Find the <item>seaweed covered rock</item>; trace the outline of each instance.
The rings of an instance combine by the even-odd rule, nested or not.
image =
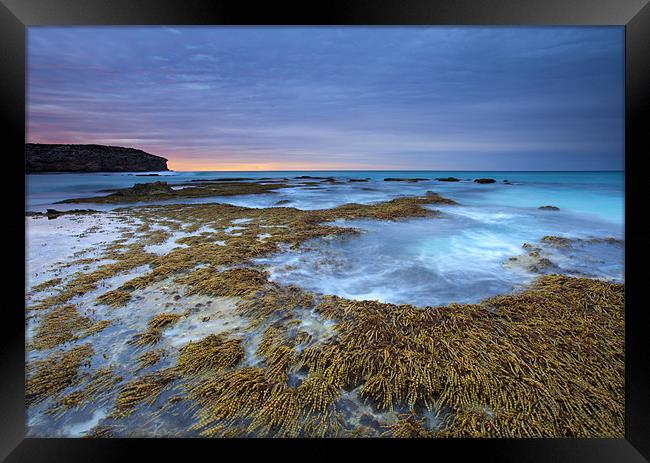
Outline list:
[[[459,182],[460,180],[460,179],[453,177],[446,177],[442,178],[436,178],[437,181],[448,182]]]
[[[139,184],[134,184],[133,187],[117,191],[113,194],[117,196],[141,196],[163,194],[169,194],[173,192],[173,190],[167,182],[159,181]]]
[[[559,247],[565,247],[570,246],[572,239],[568,238],[556,236],[551,236],[547,235],[542,238],[541,241],[543,244]]]
[[[474,183],[483,184],[488,184],[495,183],[496,181],[496,180],[489,178],[477,178],[479,179],[474,179]]]
[[[271,193],[275,190],[289,186],[279,182],[246,182],[224,181],[214,182],[210,181],[180,184],[176,190],[166,182],[157,181],[148,183],[136,184],[128,188],[103,190],[112,194],[102,196],[66,199],[57,203],[84,203],[109,204],[154,201],[172,199],[209,197],[216,196],[231,196],[238,195]]]

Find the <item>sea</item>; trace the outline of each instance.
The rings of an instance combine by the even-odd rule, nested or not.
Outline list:
[[[531,283],[541,273],[522,266],[509,265],[513,257],[525,255],[531,246],[538,246],[554,266],[541,272],[597,278],[624,283],[624,172],[378,171],[358,171],[163,172],[147,177],[147,173],[29,174],[26,180],[26,211],[63,210],[79,208],[106,210],[126,205],[55,204],[63,199],[109,194],[103,190],[129,187],[136,183],[163,181],[173,185],[199,180],[234,178],[258,179],[285,178],[296,186],[264,194],[189,199],[170,201],[176,203],[219,202],[254,208],[272,207],[280,201],[288,201],[285,206],[303,209],[326,209],[349,203],[372,204],[398,197],[420,195],[432,191],[457,202],[455,206],[427,205],[440,212],[439,216],[395,221],[359,220],[335,224],[358,227],[363,233],[331,240],[320,239],[305,243],[299,250],[285,251],[260,259],[256,263],[265,267],[277,282],[296,285],[323,294],[334,294],[353,299],[429,306],[478,302],[488,297],[515,291]],[[31,229],[43,240],[66,234],[65,227],[26,219],[28,250]],[[333,177],[340,182],[309,187],[300,184],[302,176]],[[568,248],[544,245],[544,236],[557,236],[573,240]],[[384,178],[421,178],[416,182],[391,182]],[[495,183],[479,184],[472,181],[478,178],[493,178]],[[460,182],[441,182],[435,178],[456,177]],[[540,206],[556,206],[560,211],[541,210]],[[367,179],[367,182],[349,182],[348,179]]]

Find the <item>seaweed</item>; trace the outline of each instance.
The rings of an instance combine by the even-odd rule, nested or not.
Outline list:
[[[116,289],[107,292],[97,297],[96,302],[107,305],[110,307],[117,307],[125,305],[131,300],[131,292],[120,289]]]
[[[142,353],[138,358],[138,369],[140,370],[146,368],[155,364],[159,362],[161,357],[161,351],[157,350],[152,350]]]
[[[85,387],[71,392],[56,402],[54,406],[47,410],[47,413],[58,417],[71,409],[80,407],[88,403],[93,400],[97,400],[101,398],[105,399],[107,394],[113,386],[121,381],[123,377],[115,375],[112,366],[110,366],[100,368],[90,375],[87,375],[87,381]]]
[[[77,383],[79,379],[79,370],[81,366],[89,363],[89,358],[93,355],[94,351],[90,344],[79,345],[66,351],[56,352],[44,359],[34,361],[28,368],[28,375],[26,381],[26,404],[29,406],[42,401],[48,397],[54,396],[61,392],[68,387]]]
[[[64,304],[74,297],[82,295],[97,288],[99,282],[116,275],[150,263],[157,257],[155,254],[148,253],[143,250],[143,245],[135,244],[128,247],[123,253],[111,252],[106,253],[105,258],[110,259],[115,259],[117,262],[105,264],[90,273],[76,273],[74,277],[62,289],[58,294],[48,297],[32,308],[34,310],[43,310],[57,305]]]
[[[243,297],[253,295],[258,291],[267,283],[268,273],[248,268],[238,268],[227,270],[222,272],[218,272],[210,268],[203,268],[194,271],[183,277],[177,279],[176,282],[191,286],[187,294],[204,294],[214,296],[234,296]]]
[[[305,349],[298,360],[302,368],[312,371],[327,371],[337,368],[344,373],[342,387],[361,385],[360,393],[382,409],[390,409],[396,404],[407,404],[412,410],[419,406],[450,410],[446,424],[439,434],[445,436],[620,436],[623,432],[624,415],[623,358],[623,286],[598,281],[553,275],[540,278],[534,286],[520,294],[493,298],[475,305],[417,308],[406,305],[397,306],[370,301],[351,301],[334,297],[325,298],[316,308],[322,315],[337,319],[337,338],[322,345]],[[586,371],[590,372],[589,382],[583,379]]]
[[[111,323],[105,320],[94,323],[90,318],[80,315],[75,305],[65,305],[54,308],[43,316],[34,334],[30,347],[38,350],[49,349],[67,342],[80,339],[100,331],[107,327]]]
[[[153,404],[163,390],[169,386],[178,376],[172,369],[159,371],[136,378],[123,385],[120,389],[117,396],[114,407],[109,416],[115,419],[129,416],[135,407],[143,403],[147,405]]]
[[[186,375],[191,375],[206,371],[218,372],[236,365],[244,358],[244,351],[241,341],[237,339],[228,339],[221,335],[215,335],[213,334],[197,342],[191,342],[182,347],[179,351],[178,360],[176,366],[177,370]]]
[[[62,279],[60,278],[54,278],[45,281],[39,284],[35,285],[31,288],[31,292],[34,293],[42,292],[43,291],[59,285],[62,281]]]
[[[144,253],[144,237],[134,244],[115,243],[103,257],[118,260],[84,276],[76,274],[55,298],[43,302],[43,308],[60,305],[73,296],[94,288],[98,282],[133,266],[149,264],[149,272],[100,297],[105,304],[167,278],[186,287],[185,293],[237,298],[236,311],[250,320],[250,329],[265,328],[256,352],[262,361],[254,367],[242,365],[244,340],[214,334],[181,347],[175,367],[135,378],[120,388],[114,416],[126,416],[141,404],[151,404],[176,378],[181,380],[195,420],[194,429],[204,436],[376,436],[377,430],[348,426],[339,409],[343,392],[357,389],[362,399],[381,411],[408,411],[382,435],[396,437],[561,437],[622,437],[624,428],[624,286],[595,280],[554,275],[539,277],[533,285],[519,293],[491,298],[476,304],[452,304],[442,307],[418,307],[316,295],[302,289],[270,282],[267,273],[251,267],[251,260],[287,248],[295,248],[310,239],[357,233],[356,228],[328,225],[331,221],[363,219],[392,220],[439,215],[427,205],[455,203],[434,193],[368,205],[349,204],[326,210],[302,211],[291,207],[254,209],[218,204],[151,206],[117,212],[137,222],[135,226],[150,230],[153,224],[180,224],[192,233],[206,226],[216,230],[177,240],[186,246],[159,256]],[[319,316],[332,321],[332,333],[314,343],[298,326],[301,310],[314,310]],[[149,320],[146,330],[130,340],[139,347],[160,341],[163,329],[176,322],[183,314],[163,313]],[[61,380],[39,380],[30,387],[32,400],[50,395]],[[435,431],[425,428],[422,410],[434,411],[444,417]],[[248,218],[239,235],[227,234],[224,229],[240,218]],[[140,367],[156,365],[156,351],[139,354]],[[81,396],[71,394],[66,403],[74,404]],[[263,232],[272,235],[261,242],[257,236]],[[71,364],[65,378],[73,377]]]
[[[413,413],[405,414],[400,416],[398,421],[392,425],[388,426],[388,430],[381,435],[385,437],[404,438],[429,438],[434,437],[434,433],[428,430],[424,425],[424,418],[419,418]]]
[[[143,332],[135,334],[128,342],[130,344],[138,347],[142,347],[158,343],[162,337],[162,331],[169,326],[174,324],[184,315],[171,313],[162,313],[155,316],[147,322],[147,329]]]

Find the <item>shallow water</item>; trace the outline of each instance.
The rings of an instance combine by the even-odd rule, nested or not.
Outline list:
[[[297,285],[324,294],[334,294],[353,299],[412,304],[420,306],[478,302],[484,298],[513,291],[532,281],[538,274],[522,269],[504,267],[507,258],[524,253],[523,243],[537,243],[543,236],[550,235],[577,238],[620,236],[620,227],[602,220],[571,214],[505,207],[469,207],[449,206],[442,208],[442,217],[417,219],[390,223],[375,221],[353,221],[339,223],[363,229],[362,235],[331,240],[316,240],[303,246],[301,252],[289,252],[258,261],[270,269],[273,280]],[[603,244],[567,253],[557,249],[550,258],[553,262],[564,265],[564,273],[599,277],[614,281],[623,281],[623,246],[608,246]]]
[[[318,172],[276,171],[270,172],[166,172],[153,177],[142,177],[132,173],[60,174],[36,174],[27,176],[27,210],[43,211],[48,207],[62,210],[86,207],[104,210],[120,207],[124,205],[53,204],[64,199],[102,195],[100,190],[129,187],[136,183],[163,181],[173,184],[189,182],[193,180],[243,177],[248,178],[286,178],[295,183],[319,180],[295,178],[307,175],[314,177],[334,177],[342,183],[333,184],[323,183],[317,186],[298,186],[273,193],[230,197],[198,198],[176,201],[186,203],[221,202],[252,207],[269,207],[282,200],[290,200],[289,206],[304,209],[326,208],[350,202],[366,203],[380,201],[403,195],[421,194],[428,190],[433,190],[469,205],[503,205],[534,208],[544,205],[554,205],[571,212],[595,215],[618,224],[623,224],[624,176],[623,172],[502,172],[416,171],[324,171]],[[415,183],[382,181],[388,178],[426,178],[430,180]],[[494,178],[498,183],[483,185],[474,184],[471,180],[477,178]],[[433,179],[452,176],[459,178],[461,182],[440,182]],[[348,182],[349,178],[370,180],[366,182]],[[507,179],[512,185],[503,184]]]
[[[393,222],[362,221],[348,224],[364,230],[363,235],[330,241],[320,240],[303,247],[302,252],[290,252],[260,260],[272,273],[272,278],[280,282],[295,284],[325,294],[335,294],[356,299],[376,299],[387,302],[435,305],[453,302],[477,302],[487,297],[515,290],[538,276],[524,268],[504,267],[503,263],[510,257],[523,253],[522,244],[538,242],[546,234],[572,238],[611,237],[624,239],[624,176],[622,172],[327,172],[168,172],[156,177],[139,177],[132,174],[57,174],[28,176],[28,210],[41,210],[47,207],[66,209],[80,207],[76,204],[52,205],[53,201],[77,195],[94,195],[100,189],[126,187],[138,182],[165,181],[177,183],[200,179],[235,178],[287,178],[296,185],[267,194],[187,199],[174,202],[191,203],[220,202],[249,207],[271,207],[283,200],[282,206],[309,209],[329,208],[351,202],[367,204],[434,191],[457,201],[459,206],[434,207],[444,213],[440,217]],[[593,276],[623,282],[623,247],[612,249],[593,246],[573,252],[570,256],[551,251],[547,256],[565,273]],[[45,224],[41,222],[29,233],[33,249],[40,245],[42,253],[48,245],[39,239]],[[227,233],[238,234],[247,222],[241,219],[227,229]],[[428,179],[416,182],[384,182],[387,177]],[[46,224],[50,232],[56,234],[65,218]],[[315,178],[296,178],[307,175],[314,177],[334,177],[337,183],[327,183]],[[85,204],[81,207],[108,209],[125,206]],[[475,184],[474,178],[495,178],[494,184]],[[461,182],[440,182],[435,177],[458,177]],[[538,210],[544,204],[559,207],[560,211]],[[370,180],[366,182],[349,182],[350,178]],[[304,186],[305,182],[318,182],[317,186]],[[169,249],[167,244],[156,247],[162,251]],[[40,266],[28,261],[33,271]],[[48,260],[46,251],[40,259]]]

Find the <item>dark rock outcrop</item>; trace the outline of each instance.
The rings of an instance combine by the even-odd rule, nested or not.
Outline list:
[[[456,182],[460,181],[460,179],[453,177],[447,177],[443,178],[436,178],[437,181],[450,182]]]
[[[384,181],[398,182],[402,181],[403,182],[415,182],[428,180],[425,178],[384,178]]]
[[[142,196],[157,195],[161,194],[165,195],[174,193],[174,191],[167,182],[158,181],[156,182],[137,184],[133,185],[131,188],[116,190],[112,195],[119,196]]]
[[[49,172],[133,172],[156,171],[168,171],[167,165],[167,159],[137,149],[113,146],[97,145],[43,144],[27,143],[25,147],[26,173]]]
[[[546,205],[538,208],[539,210],[554,211],[559,211],[560,209],[561,208],[554,206]]]
[[[54,209],[46,209],[46,212],[36,212],[30,211],[26,212],[26,216],[34,217],[43,216],[49,219],[54,219],[60,216],[65,215],[78,215],[95,214],[101,212],[96,210],[90,209],[74,209],[65,211],[61,211]]]
[[[489,184],[497,182],[493,179],[489,178],[477,178],[479,179],[475,179],[474,182],[480,184]]]
[[[233,181],[231,182],[240,181],[251,181],[256,180],[253,178],[238,177],[234,178],[226,178],[204,179],[192,179],[191,182],[220,182]],[[264,179],[259,179],[262,180],[266,180]]]

